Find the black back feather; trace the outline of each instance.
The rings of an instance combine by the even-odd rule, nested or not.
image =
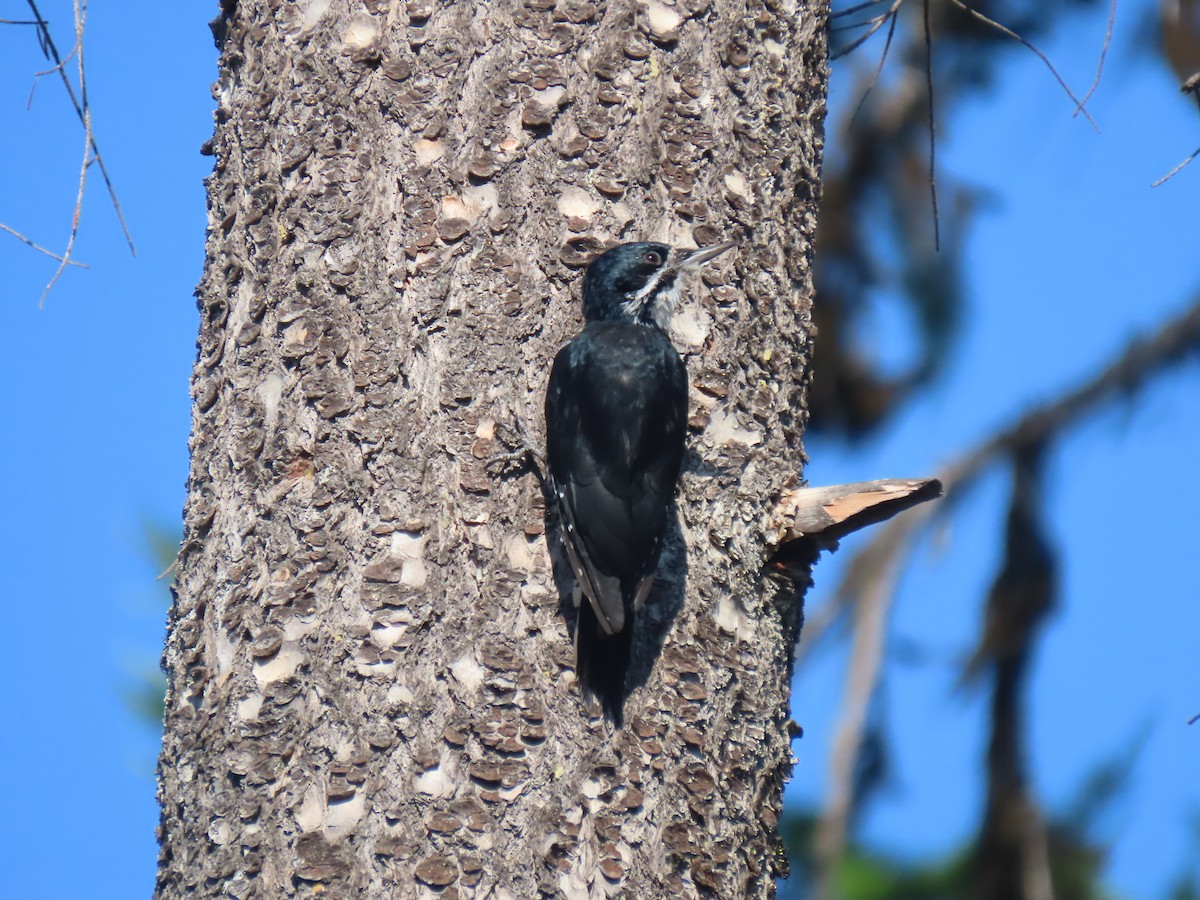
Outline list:
[[[615,721],[619,722],[630,656],[631,626],[637,601],[654,576],[683,458],[687,397],[686,370],[664,333],[651,326],[615,321],[593,321],[555,358],[546,399],[547,459],[568,552],[590,609],[580,609],[577,631],[578,674],[585,689],[599,697]]]

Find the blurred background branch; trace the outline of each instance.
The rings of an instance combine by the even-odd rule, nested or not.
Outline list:
[[[828,896],[835,896],[830,881],[840,862],[854,810],[863,798],[854,789],[867,732],[867,712],[878,688],[883,660],[883,634],[899,576],[914,541],[934,516],[952,516],[956,502],[989,467],[1009,460],[1014,472],[1005,538],[1007,553],[987,600],[983,634],[962,676],[963,685],[975,681],[986,669],[994,674],[987,827],[980,843],[996,852],[980,852],[982,871],[1021,871],[1009,864],[1013,845],[1003,845],[1001,822],[1022,821],[1032,842],[1024,849],[1039,859],[1045,842],[1035,802],[1028,796],[1022,769],[1021,708],[1027,657],[1039,625],[1053,605],[1056,552],[1047,545],[1039,522],[1044,495],[1040,462],[1048,446],[1109,403],[1132,401],[1155,377],[1181,363],[1200,357],[1200,296],[1194,303],[1148,338],[1135,338],[1099,372],[1076,388],[1030,411],[948,465],[938,475],[947,496],[943,503],[919,507],[883,526],[853,558],[832,600],[806,624],[798,662],[830,635],[841,616],[851,615],[851,645],[841,720],[835,740],[827,804],[821,818],[819,853]],[[1153,528],[1124,503],[1126,488],[1114,484],[1100,487],[1113,493],[1113,530],[1136,533]],[[983,892],[982,897],[1043,896]]]
[[[1052,540],[1046,522],[1055,480],[1043,461],[1065,450],[1079,426],[1111,406],[1135,404],[1148,386],[1200,357],[1199,296],[1188,307],[1122,347],[1077,386],[1048,397],[939,468],[947,499],[912,510],[876,530],[847,561],[831,598],[808,617],[796,658],[801,676],[815,649],[845,639],[843,685],[820,811],[801,813],[789,824],[797,863],[790,893],[824,899],[882,897],[1042,900],[1107,896],[1102,884],[1106,853],[1094,837],[1096,824],[1130,778],[1138,752],[1124,752],[1080,781],[1081,800],[1064,816],[1048,814],[1026,764],[1032,746],[1026,722],[1036,690],[1029,666],[1061,593],[1059,570],[1069,544]],[[996,199],[943,171],[935,173],[943,202],[940,250],[926,192],[932,176],[923,150],[934,112],[940,141],[953,139],[946,126],[959,106],[977,100],[994,82],[1014,36],[1049,67],[1078,113],[1095,95],[1114,34],[1118,4],[1105,3],[1105,37],[1097,46],[1091,87],[1079,98],[1035,40],[1074,26],[1074,16],[1099,5],[1088,1],[1033,4],[906,2],[835,6],[832,40],[839,52],[882,50],[878,64],[854,68],[852,55],[835,69],[834,79],[858,79],[830,114],[834,150],[828,155],[817,251],[817,340],[810,445],[862,447],[935,386],[953,358],[969,298],[968,238],[976,214]],[[998,567],[984,600],[974,647],[957,667],[958,696],[980,684],[991,686],[977,834],[946,860],[924,866],[867,850],[855,837],[856,824],[893,767],[886,723],[893,714],[882,688],[889,664],[888,635],[906,569],[932,523],[944,529],[985,474],[1010,472]],[[1129,28],[1142,53],[1160,56],[1183,81],[1200,70],[1200,2],[1165,0]],[[1128,481],[1117,475],[1094,489],[1110,499],[1108,528],[1121,540],[1155,532]],[[902,308],[905,333],[888,339],[914,348],[904,363],[882,359],[866,336],[882,305]],[[931,113],[924,83],[928,64],[940,107]],[[1025,365],[1019,335],[1011,348],[1014,365]],[[1035,283],[1017,302],[1041,304]],[[927,15],[933,52],[924,44]],[[939,753],[932,734],[924,753]]]

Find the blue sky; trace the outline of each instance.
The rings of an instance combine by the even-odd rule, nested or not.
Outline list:
[[[8,723],[0,763],[9,774],[8,813],[0,819],[0,854],[9,860],[3,893],[16,898],[120,898],[147,894],[153,884],[155,810],[152,773],[158,735],[128,712],[120,698],[161,649],[163,621],[157,566],[147,557],[143,523],[177,524],[183,500],[196,317],[192,293],[202,267],[207,160],[197,150],[210,135],[215,53],[206,24],[216,3],[169,3],[141,16],[124,4],[92,4],[88,28],[89,91],[97,134],[139,251],[131,258],[98,178],[89,185],[76,256],[94,268],[68,271],[40,310],[36,302],[55,264],[0,233],[0,407],[5,411],[0,476],[8,514],[0,519],[0,540],[10,572],[4,605],[9,648],[0,657],[0,706]],[[1195,217],[1200,191],[1200,162],[1160,189],[1148,186],[1200,143],[1200,119],[1165,72],[1116,52],[1092,108],[1103,134],[1078,121],[1036,59],[1014,52],[997,93],[955,119],[938,153],[945,168],[996,190],[1004,200],[976,226],[968,249],[972,299],[962,343],[944,380],[863,453],[812,443],[810,478],[821,482],[924,473],[1020,411],[1085,376],[1133,334],[1183,306],[1200,286]],[[1187,816],[1200,808],[1195,762],[1200,729],[1183,724],[1200,706],[1200,607],[1190,570],[1200,548],[1194,461],[1200,440],[1199,373],[1195,365],[1161,383],[1133,408],[1107,412],[1074,433],[1052,460],[1052,528],[1066,552],[1062,606],[1041,647],[1034,683],[1032,763],[1040,792],[1053,802],[1065,799],[1090,767],[1147,733],[1132,792],[1105,827],[1116,846],[1110,877],[1131,898],[1154,898],[1185,863]],[[980,703],[949,696],[947,673],[970,639],[997,550],[994,528],[1004,501],[1002,476],[982,484],[938,547],[924,549],[906,580],[892,633],[945,652],[945,665],[895,671],[888,683],[899,755],[896,782],[864,825],[868,838],[901,852],[936,853],[959,844],[977,821]],[[1,222],[60,250],[69,226],[82,139],[57,82],[42,78],[31,111],[25,112],[33,72],[46,66],[27,30],[0,25]],[[797,681],[796,718],[805,726],[792,798],[820,797],[841,665],[835,654],[825,653]],[[1047,48],[1073,84],[1088,83],[1103,26],[1098,16]],[[44,2],[64,48],[69,41],[69,2]],[[1150,525],[1131,540],[1111,514],[1132,506]],[[836,558],[820,565],[813,605],[836,577]],[[894,322],[881,313],[872,333],[886,355]],[[20,17],[24,4],[11,4],[0,16]],[[1132,5],[1117,27],[1134,28]]]

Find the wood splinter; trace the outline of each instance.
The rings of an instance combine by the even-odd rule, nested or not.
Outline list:
[[[836,549],[841,538],[857,530],[884,521],[913,506],[940,497],[943,492],[942,482],[935,478],[921,479],[885,479],[818,487],[804,487],[786,491],[772,512],[767,524],[767,540],[774,548],[773,561],[786,564],[824,549]]]

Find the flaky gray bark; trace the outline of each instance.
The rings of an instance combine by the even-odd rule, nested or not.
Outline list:
[[[766,577],[764,521],[775,498],[801,468],[812,241],[825,88],[825,3],[715,0],[597,4],[584,0],[438,4],[424,0],[239,0],[216,26],[221,55],[206,265],[198,296],[201,316],[185,537],[165,659],[170,678],[159,792],[163,807],[158,896],[414,896],[439,888],[442,896],[770,896],[780,856],[774,831],[791,757],[787,707],[798,603],[789,586]],[[580,266],[606,243],[642,237],[703,244],[730,237],[742,246],[691,290],[674,334],[691,376],[691,456],[680,492],[679,526],[645,620],[625,729],[618,732],[579,701],[569,623],[549,559],[538,479],[511,454],[541,445],[541,400],[552,354],[577,331]]]

